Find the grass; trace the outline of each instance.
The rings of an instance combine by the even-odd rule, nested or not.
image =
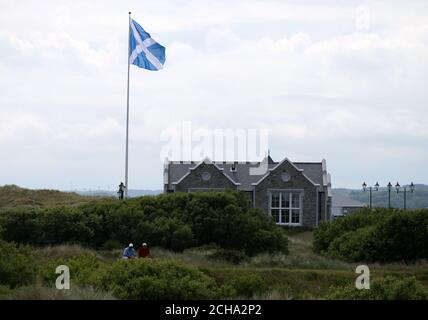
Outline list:
[[[234,265],[226,261],[213,260],[208,257],[218,249],[200,247],[202,248],[193,248],[184,250],[182,253],[173,252],[159,247],[154,247],[156,248],[151,249],[151,257],[158,259],[172,259],[179,260],[197,267],[202,268],[214,267],[219,268],[223,267],[234,266]]]
[[[71,245],[63,244],[65,245],[48,246],[41,248],[37,248],[35,251],[36,255],[44,260],[49,260],[61,258],[69,258],[78,256],[87,253],[94,253],[95,251],[91,249],[85,248],[79,245]]]
[[[328,269],[332,270],[341,269],[348,269],[352,268],[352,265],[345,262],[328,258],[315,254],[312,249],[312,231],[303,231],[299,233],[293,231],[288,235],[289,243],[289,254],[287,255],[280,254],[274,255],[269,255],[265,254],[256,256],[251,259],[249,263],[250,266],[261,267],[275,267],[292,268],[315,269]]]
[[[248,272],[258,274],[263,277],[270,289],[266,293],[255,295],[253,299],[272,299],[276,300],[287,299],[322,299],[326,297],[332,287],[343,287],[354,283],[357,276],[355,269],[359,263],[353,264],[320,256],[312,251],[312,231],[300,230],[300,232],[293,231],[289,233],[289,255],[277,254],[273,255],[265,254],[254,256],[247,261],[236,265],[223,261],[212,261],[208,257],[216,249],[196,248],[186,250],[182,253],[175,253],[159,248],[153,249],[153,258],[161,258],[177,259],[196,266],[220,283],[226,282],[228,278]],[[391,264],[370,264],[371,277],[378,278],[390,275],[400,278],[415,276],[421,283],[428,287],[428,264],[425,260],[412,264],[395,263]]]
[[[321,299],[326,297],[331,287],[342,287],[354,283],[357,276],[355,269],[358,264],[352,264],[320,256],[312,251],[312,231],[300,230],[300,232],[293,231],[289,233],[289,247],[290,251],[288,255],[278,254],[273,255],[265,254],[252,257],[247,261],[239,264],[234,264],[224,261],[214,261],[208,258],[216,249],[207,247],[187,249],[182,253],[176,253],[159,248],[153,248],[152,253],[153,258],[162,259],[177,259],[196,266],[220,283],[225,282],[228,278],[247,272],[259,274],[266,282],[270,289],[264,294],[255,295],[253,299]],[[423,261],[413,264],[370,264],[371,276],[375,278],[383,277],[390,275],[401,278],[414,276],[425,285],[428,286],[428,263]]]
[[[260,254],[238,264],[233,264],[226,261],[218,260],[213,260],[209,258],[217,249],[214,247],[206,246],[195,248],[187,249],[180,253],[170,251],[162,248],[156,247],[151,249],[151,254],[153,258],[168,259],[176,259],[196,266],[200,268],[210,268],[214,267],[219,268],[231,267],[252,268],[278,268],[301,269],[327,269],[332,270],[355,269],[354,265],[341,261],[328,258],[315,254],[312,250],[312,231],[303,231],[297,233],[293,232],[289,237],[289,254]]]
[[[89,196],[83,196],[73,192],[63,192],[56,190],[36,190],[21,188],[15,185],[6,185],[0,187],[0,209],[23,207],[51,207],[71,205],[77,205],[99,199],[99,197]]]
[[[11,300],[115,300],[115,297],[110,293],[96,291],[90,287],[83,288],[74,285],[68,290],[59,290],[55,288],[51,287],[47,287],[38,283],[30,286],[21,287],[15,290],[11,290],[10,292],[0,296],[0,299]]]

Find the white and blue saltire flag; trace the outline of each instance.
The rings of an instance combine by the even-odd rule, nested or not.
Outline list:
[[[165,48],[159,44],[135,21],[131,19],[130,22],[130,43],[129,62],[139,67],[150,70],[154,70],[154,71],[162,69],[165,62]]]

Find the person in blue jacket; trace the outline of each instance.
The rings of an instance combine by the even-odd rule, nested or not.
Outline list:
[[[125,259],[131,259],[135,257],[135,251],[131,242],[129,245],[129,246],[124,249],[122,258]]]

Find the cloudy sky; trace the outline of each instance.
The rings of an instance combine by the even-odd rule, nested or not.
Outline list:
[[[207,1],[161,0],[115,1],[111,0],[37,1],[0,0],[0,185],[12,183],[31,188],[84,189],[113,188],[123,179],[124,171],[128,12],[167,50],[167,60],[164,71],[152,72],[131,66],[130,179],[129,188],[157,189],[162,187],[162,134],[171,129],[179,130],[189,120],[193,130],[238,129],[269,129],[269,146],[272,157],[277,161],[285,157],[295,161],[319,161],[325,157],[334,187],[359,187],[363,181],[385,185],[388,181],[404,183],[428,183],[428,1],[321,1],[287,1],[227,0]]]

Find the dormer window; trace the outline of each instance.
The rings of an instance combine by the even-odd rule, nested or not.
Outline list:
[[[236,172],[236,165],[237,164],[233,163],[230,169],[231,172]]]

